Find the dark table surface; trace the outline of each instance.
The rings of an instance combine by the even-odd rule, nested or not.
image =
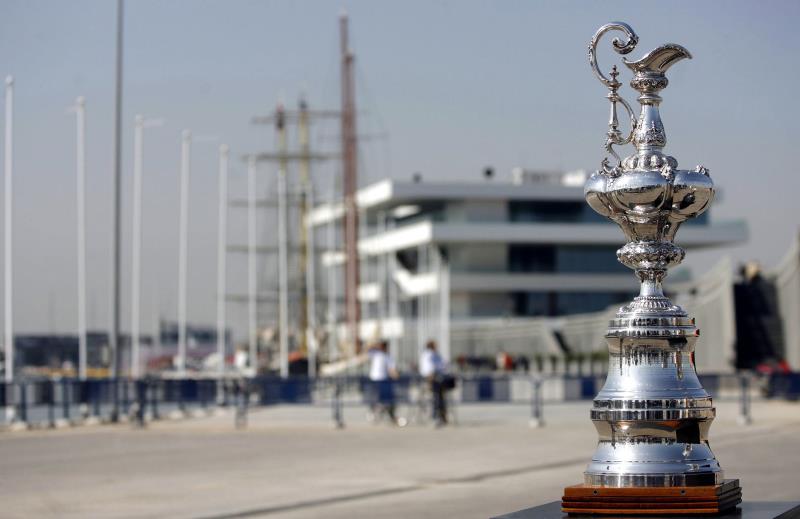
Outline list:
[[[800,501],[786,502],[744,502],[731,511],[713,517],[723,518],[766,519],[778,518],[783,519],[800,519]],[[668,516],[640,515],[569,515],[561,512],[561,501],[555,501],[543,505],[514,512],[509,514],[497,516],[492,519],[561,519],[579,517],[593,517],[597,519],[632,519],[641,518],[654,519],[659,517],[673,519],[706,517],[710,516],[680,516],[672,515]]]

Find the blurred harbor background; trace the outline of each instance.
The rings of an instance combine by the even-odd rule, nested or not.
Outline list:
[[[797,5],[712,2],[670,6],[617,4],[157,1],[5,2],[0,13],[0,72],[5,73],[1,391],[4,430],[27,430],[32,452],[37,445],[69,445],[74,431],[47,434],[28,430],[118,422],[149,424],[165,442],[220,434],[220,459],[204,459],[198,471],[226,465],[229,456],[242,456],[232,425],[247,426],[253,442],[278,434],[277,442],[296,452],[325,441],[331,424],[387,446],[401,467],[407,431],[365,428],[372,402],[366,379],[370,347],[385,342],[401,376],[393,383],[404,425],[430,425],[430,399],[418,374],[421,353],[430,340],[436,343],[458,384],[449,397],[458,428],[452,449],[481,453],[486,440],[471,436],[472,429],[492,431],[507,442],[490,476],[473,475],[466,467],[441,485],[547,471],[514,467],[510,452],[546,458],[541,443],[527,450],[519,425],[569,432],[569,442],[594,442],[587,405],[603,382],[608,354],[603,335],[612,314],[638,292],[635,276],[615,259],[623,233],[583,201],[583,182],[601,160],[605,113],[603,93],[591,79],[584,46],[596,27],[612,18],[647,28],[648,42],[681,40],[695,55],[675,73],[664,115],[669,120],[669,149],[683,168],[709,168],[719,194],[710,211],[684,225],[677,239],[688,258],[666,280],[667,294],[696,318],[702,333],[694,359],[704,385],[728,414],[721,427],[733,451],[736,424],[757,423],[748,442],[768,438],[774,429],[796,430],[800,417],[791,401],[800,396],[800,180],[793,174],[795,105],[787,106],[798,71],[786,68],[800,50]],[[342,492],[366,500],[385,495],[394,504],[443,479],[434,469],[377,484],[361,498],[357,466],[340,459],[343,487],[319,481],[320,503],[282,509],[277,496],[246,499],[235,507],[221,499],[203,512],[312,515]],[[82,508],[64,496],[79,490],[61,487],[55,514],[205,516],[193,508],[138,507],[123,498],[98,508]],[[81,429],[122,460],[115,433],[146,450],[154,448],[120,427]],[[30,495],[11,512],[23,516],[48,514]],[[766,498],[790,498],[791,487],[749,487]],[[0,438],[0,452],[15,452],[19,437]],[[580,478],[577,460],[550,460]],[[436,443],[432,430],[410,433],[421,444]],[[342,497],[341,516],[365,512]],[[483,514],[508,511],[486,496]],[[171,450],[159,462],[189,463]],[[99,467],[86,467],[87,482],[104,475]],[[415,452],[445,465],[453,458]],[[517,507],[546,500],[545,492]],[[797,441],[781,436],[790,452]],[[723,79],[738,70],[736,83]]]
[[[500,353],[535,371],[566,372],[603,359],[607,316],[636,292],[636,280],[615,258],[620,231],[584,204],[581,185],[598,157],[587,119],[603,112],[591,102],[598,93],[578,80],[586,71],[568,51],[583,39],[556,53],[541,53],[552,27],[528,31],[529,42],[504,34],[501,48],[537,51],[537,65],[499,51],[497,38],[469,35],[482,12],[513,25],[513,13],[565,17],[557,8],[508,6],[495,11],[480,3],[463,8],[463,24],[424,54],[418,40],[380,51],[375,44],[394,40],[374,33],[394,16],[410,25],[406,8],[355,4],[364,19],[354,27],[334,6],[203,2],[135,3],[126,7],[88,1],[78,5],[8,3],[1,62],[16,79],[7,85],[8,188],[6,297],[4,354],[16,353],[6,377],[187,375],[356,373],[369,345],[386,340],[401,369],[412,372],[425,343],[433,338],[448,361],[462,369],[493,369]],[[785,172],[791,154],[772,140],[757,141],[752,154],[730,153],[729,144],[772,105],[741,110],[745,93],[726,91],[718,103],[708,103],[702,86],[687,88],[675,77],[670,146],[686,168],[699,161],[709,166],[721,193],[711,211],[688,223],[678,239],[688,252],[685,264],[671,274],[666,288],[697,318],[706,339],[696,352],[700,372],[731,373],[737,369],[785,370],[800,367],[798,223],[791,189],[764,192],[770,186],[798,183]],[[703,48],[691,65],[713,74],[731,65],[729,53]],[[769,49],[772,54],[787,52],[798,41],[781,30],[778,8],[758,18],[786,43]],[[424,77],[428,86],[402,98],[393,83],[413,85]],[[598,17],[587,11],[565,30],[575,33]],[[748,5],[730,13],[730,24],[744,23]],[[498,82],[474,75],[482,68],[509,79]],[[735,122],[721,115],[719,105],[738,107]],[[713,138],[699,127],[713,122],[722,128]],[[575,116],[567,125],[548,103]],[[437,19],[449,8],[429,7],[428,18]],[[115,145],[115,115],[119,115],[119,168]],[[697,45],[716,41],[705,27]],[[564,95],[554,96],[552,82],[566,85]],[[451,73],[433,70],[441,59]],[[98,30],[80,35],[82,23]],[[630,3],[632,20],[642,14]]]

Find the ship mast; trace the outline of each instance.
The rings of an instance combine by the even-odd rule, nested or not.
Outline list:
[[[346,14],[341,14],[340,21],[341,76],[341,130],[343,165],[344,209],[344,221],[343,232],[345,248],[345,302],[349,344],[351,345],[353,353],[358,354],[361,350],[359,335],[360,307],[358,299],[359,274],[358,241],[358,215],[356,197],[357,183],[357,141],[355,107],[354,55],[349,48],[348,33],[348,18]]]

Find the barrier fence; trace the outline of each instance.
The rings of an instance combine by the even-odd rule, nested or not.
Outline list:
[[[170,379],[152,378],[117,381],[122,418],[143,425],[146,421],[208,413],[219,407],[237,409],[237,425],[244,425],[248,406],[291,405],[329,406],[334,424],[342,427],[344,407],[362,406],[371,407],[386,401],[386,390],[362,376],[322,377],[318,378],[261,376],[252,378],[202,379]],[[21,381],[0,386],[0,404],[14,410],[15,422],[22,425],[54,427],[110,420],[113,409],[115,381],[110,379],[81,380],[62,378]],[[491,404],[528,405],[531,409],[531,426],[543,425],[545,404],[592,399],[602,387],[604,376],[559,375],[553,376],[515,374],[470,374],[457,376],[456,388],[448,394],[450,405]],[[754,377],[751,373],[699,375],[702,384],[714,399],[740,400],[740,420],[749,422],[752,396],[793,399],[800,397],[800,373],[776,374],[765,377]],[[427,380],[414,376],[402,376],[387,383],[392,405],[405,405],[417,415],[431,411],[431,395]]]

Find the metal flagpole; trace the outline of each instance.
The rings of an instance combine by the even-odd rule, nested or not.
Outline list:
[[[76,163],[77,173],[77,221],[78,297],[78,317],[79,361],[78,372],[80,380],[85,380],[87,376],[87,332],[86,309],[86,234],[85,209],[85,98],[81,96],[76,99],[75,109],[76,115],[77,137]]]
[[[218,388],[221,396],[222,380],[225,374],[226,324],[226,254],[227,232],[227,192],[229,149],[229,145],[223,144],[219,148],[218,208],[218,238],[217,261],[217,351],[219,358],[219,381]]]
[[[7,396],[11,390],[14,380],[14,343],[12,294],[13,296],[12,259],[13,254],[12,247],[13,243],[12,238],[12,205],[13,143],[13,89],[14,81],[12,76],[8,76],[6,80],[5,101],[4,181],[4,206],[5,210],[4,231],[4,281],[5,285],[4,302],[4,316],[5,328],[4,332],[5,352],[5,377]],[[6,405],[7,424],[15,419],[15,408],[7,400]]]
[[[188,195],[190,175],[191,132],[185,129],[182,134],[180,184],[179,237],[178,308],[178,372],[183,377],[186,373],[187,335],[187,312],[186,308],[187,286],[187,261],[188,221]]]
[[[257,316],[257,281],[256,258],[256,156],[250,156],[248,160],[248,272],[248,281],[249,353],[250,366],[255,377],[257,373],[257,358],[258,354],[257,341],[257,333],[258,329]]]
[[[140,279],[141,261],[141,200],[142,178],[143,146],[143,138],[144,118],[138,114],[135,118],[134,143],[133,189],[132,241],[131,308],[131,376],[135,379],[139,377],[140,347],[140,295],[141,283]]]

